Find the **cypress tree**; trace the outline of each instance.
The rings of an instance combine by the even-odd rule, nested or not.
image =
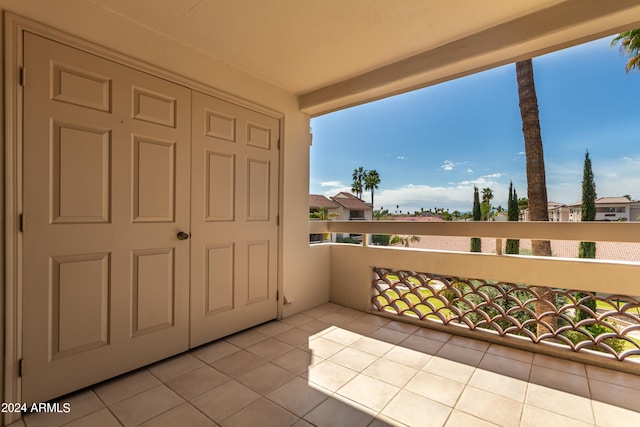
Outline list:
[[[518,199],[516,191],[511,181],[510,183],[508,201],[508,216],[507,214],[508,221],[519,221],[519,214]],[[506,244],[505,252],[508,254],[519,254],[519,239],[507,239]]]
[[[596,191],[594,177],[588,151],[585,156],[582,185],[581,221],[595,221],[596,217],[596,208],[595,204],[596,196]],[[596,242],[580,242],[579,251],[579,258],[595,258],[596,254]],[[582,304],[594,312],[597,310],[595,298],[589,298]],[[576,312],[576,320],[581,321],[591,316],[585,311],[578,309]],[[589,295],[585,293],[577,293],[575,298],[580,299]]]
[[[474,221],[481,221],[481,212],[479,196],[478,188],[474,185],[474,199],[473,206],[472,217]],[[481,252],[481,239],[476,237],[471,237],[470,252]]]
[[[596,208],[595,204],[596,194],[596,188],[588,151],[587,151],[585,156],[584,165],[582,185],[582,196],[581,217],[581,221],[595,221],[596,217]],[[596,254],[596,246],[595,242],[580,242],[579,253],[579,258],[595,258]]]

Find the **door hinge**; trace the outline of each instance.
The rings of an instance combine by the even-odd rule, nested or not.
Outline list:
[[[280,224],[280,215],[278,215],[280,214],[276,215],[276,226],[279,226]]]
[[[277,290],[276,293],[276,301],[279,301],[279,290]]]
[[[21,86],[24,87],[26,86],[26,69],[23,67],[21,67],[20,70],[20,75],[19,77]]]
[[[18,362],[18,377],[22,377],[24,372],[24,359],[20,359]]]
[[[26,229],[26,221],[25,216],[24,214],[20,214],[19,223],[19,228],[20,232],[24,232]]]
[[[281,141],[280,137],[277,141],[277,149],[280,150],[281,146]]]

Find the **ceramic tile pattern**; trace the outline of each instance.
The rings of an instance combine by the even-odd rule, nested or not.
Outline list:
[[[536,425],[581,426],[640,425],[639,376],[588,366],[564,359],[549,357],[418,327],[328,303],[282,320],[267,323],[59,399],[72,405],[70,414],[28,414],[13,427],[60,426],[339,426],[530,426]]]

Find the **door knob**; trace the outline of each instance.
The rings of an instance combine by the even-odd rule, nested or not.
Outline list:
[[[181,231],[177,233],[177,236],[178,240],[185,240],[189,239],[190,235],[188,233]]]

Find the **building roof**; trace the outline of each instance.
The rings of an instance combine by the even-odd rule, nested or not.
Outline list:
[[[596,199],[596,204],[627,204],[631,202],[630,200],[625,197],[602,197]]]
[[[334,209],[339,207],[339,205],[325,196],[321,195],[309,194],[309,208],[317,208]]]
[[[334,196],[330,198],[341,206],[347,209],[352,210],[373,210],[371,204],[365,202],[360,199],[349,193],[341,192]]]

